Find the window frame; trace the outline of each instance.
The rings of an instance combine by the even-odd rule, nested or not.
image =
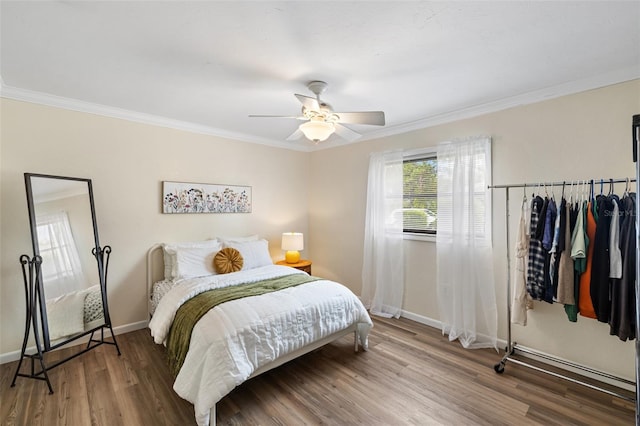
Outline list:
[[[437,161],[437,147],[427,147],[429,148],[424,148],[407,151],[403,155],[403,163],[423,159],[434,159]],[[403,228],[403,239],[408,240],[436,242],[437,229],[435,232],[417,232],[405,231]],[[436,189],[436,198],[437,196],[437,187]],[[435,211],[437,217],[437,210],[436,212]],[[404,200],[404,193],[403,198]]]

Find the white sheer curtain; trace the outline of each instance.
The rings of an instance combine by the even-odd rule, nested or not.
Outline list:
[[[402,206],[403,186],[403,155],[401,151],[371,153],[369,168],[365,226],[364,257],[362,275],[363,286],[362,301],[372,314],[387,317],[399,317],[401,312],[404,290],[403,224]]]
[[[458,339],[465,348],[497,347],[497,314],[491,240],[491,193],[487,188],[491,179],[491,142],[489,138],[475,138],[462,141],[440,143],[437,150],[438,174],[437,281],[438,302],[444,334],[448,334],[450,342]]]
[[[59,212],[37,216],[37,229],[40,254],[43,258],[42,269],[42,276],[45,289],[45,295],[48,300],[86,287],[86,280],[82,270],[81,263],[70,225],[67,212]]]

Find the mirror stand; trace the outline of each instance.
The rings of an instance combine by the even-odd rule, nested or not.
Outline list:
[[[23,254],[20,258],[25,288],[26,302],[26,313],[25,332],[22,346],[20,359],[10,387],[14,387],[18,376],[42,380],[46,381],[50,394],[54,394],[47,372],[48,369],[45,364],[37,323],[37,306],[36,283],[41,270],[42,258],[37,255],[32,258]],[[37,352],[33,354],[26,354],[27,345],[30,332],[33,324],[34,338]],[[30,374],[20,373],[22,362],[26,358],[31,359]],[[38,372],[35,371],[35,360],[39,361],[41,370]]]
[[[22,255],[19,260],[21,264],[25,289],[26,311],[25,331],[20,358],[15,374],[11,383],[11,387],[15,386],[17,377],[22,377],[46,381],[50,394],[54,393],[48,374],[48,371],[103,344],[115,345],[119,357],[121,353],[112,328],[107,306],[106,293],[106,284],[107,272],[111,247],[107,245],[103,248],[93,249],[92,253],[97,259],[99,272],[103,278],[104,287],[102,292],[103,296],[105,323],[93,329],[53,346],[47,345],[43,346],[39,335],[38,306],[38,293],[41,270],[42,258],[38,254],[31,258],[27,255]],[[45,365],[44,354],[90,333],[87,345],[84,349],[70,356],[60,360],[50,365]],[[27,345],[31,329],[33,329],[36,353],[27,354]],[[21,373],[22,362],[26,358],[31,359],[29,373]],[[105,340],[104,331],[106,327],[109,331],[113,342]],[[94,338],[96,331],[100,331],[99,338]],[[40,370],[36,371],[36,360],[39,364]]]

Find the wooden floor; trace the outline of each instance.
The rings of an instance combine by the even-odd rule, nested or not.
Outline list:
[[[495,374],[493,366],[500,358],[493,350],[464,350],[456,343],[449,343],[438,330],[404,319],[396,320],[376,320],[370,336],[370,352],[353,353],[353,337],[347,337],[253,379],[237,388],[218,404],[218,424],[225,425],[501,425],[555,424],[635,425],[635,404],[510,363],[502,375]],[[15,387],[9,387],[17,362],[0,366],[0,419],[3,425],[194,425],[193,406],[173,393],[171,378],[166,367],[164,348],[153,343],[147,329],[134,332],[117,336],[123,356],[118,357],[113,346],[105,345],[56,368],[50,374],[55,393],[50,396],[44,382],[19,377]],[[50,354],[50,360],[73,352],[75,347]]]

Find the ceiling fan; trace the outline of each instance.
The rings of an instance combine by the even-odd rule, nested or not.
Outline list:
[[[321,100],[320,95],[326,91],[328,84],[322,81],[310,81],[307,86],[310,91],[315,94],[315,98],[298,94],[294,95],[302,103],[302,114],[298,116],[256,115],[252,115],[248,117],[277,118],[291,118],[306,121],[293,133],[285,140],[296,140],[304,136],[316,144],[327,139],[334,132],[346,140],[351,142],[359,138],[360,134],[340,124],[359,124],[385,126],[385,113],[381,111],[341,112],[334,112],[331,105]]]

